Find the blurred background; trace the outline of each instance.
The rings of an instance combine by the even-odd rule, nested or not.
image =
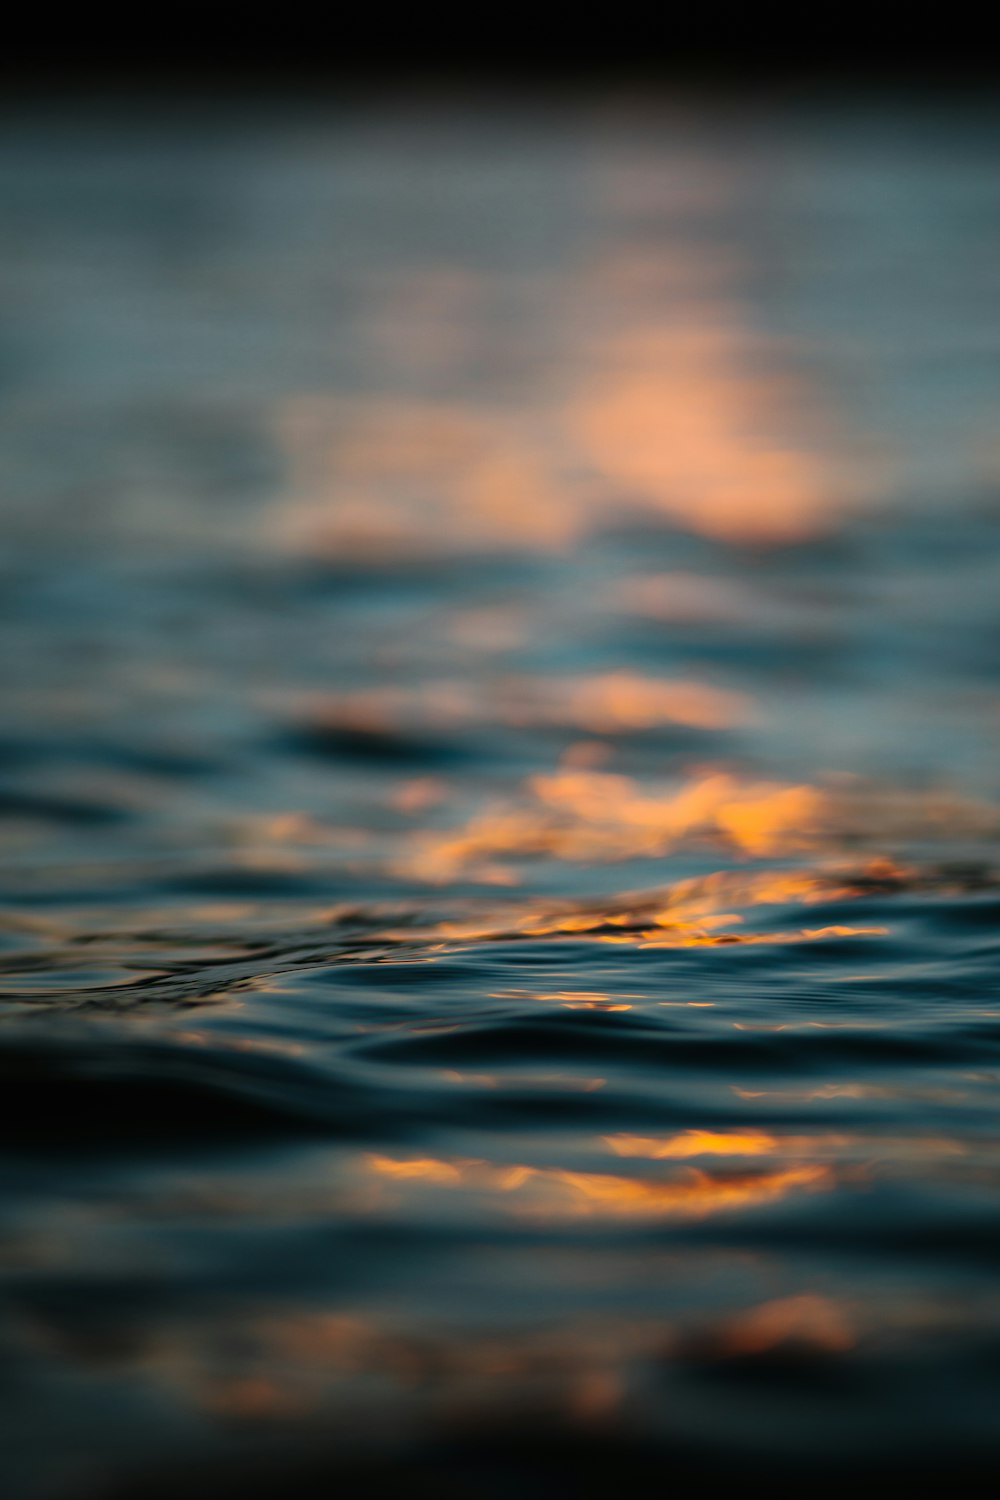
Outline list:
[[[996,1469],[1000,1371],[997,867],[1000,601],[1000,113],[985,69],[968,58],[783,54],[753,47],[528,57],[344,53],[335,67],[263,46],[199,66],[31,48],[9,60],[0,134],[0,842],[0,1094],[4,1117],[0,1362],[11,1500],[329,1493],[330,1484],[462,1496],[579,1494],[668,1474],[689,1483],[755,1476],[832,1488],[853,1475],[978,1477]]]

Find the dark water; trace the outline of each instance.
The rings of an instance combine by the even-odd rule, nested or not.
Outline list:
[[[0,1070],[3,1085],[2,1416],[10,1500],[115,1500],[125,1496],[391,1493],[549,1496],[772,1477],[822,1490],[851,1476],[982,1475],[1000,1451],[1000,1111],[998,657],[1000,641],[1000,121],[972,102],[645,103],[595,95],[554,105],[354,102],[25,108],[5,116],[0,161],[2,616]]]

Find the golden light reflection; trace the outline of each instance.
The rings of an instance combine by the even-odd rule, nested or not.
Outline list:
[[[673,723],[706,730],[729,728],[747,721],[751,713],[750,701],[744,694],[693,681],[665,681],[646,678],[634,672],[620,671],[589,678],[570,679],[561,690],[562,704],[558,683],[554,711],[561,721],[601,735],[645,729]],[[545,690],[549,694],[552,688],[546,683]]]
[[[369,1155],[368,1164],[371,1170],[381,1175],[403,1180],[416,1179],[459,1184],[462,1179],[461,1169],[454,1164],[430,1158],[421,1158],[410,1160],[398,1160],[378,1155]]]
[[[815,1191],[833,1186],[831,1169],[817,1164],[733,1177],[712,1176],[697,1169],[687,1169],[688,1174],[680,1181],[654,1182],[607,1174],[562,1172],[550,1174],[549,1183],[556,1188],[570,1190],[570,1200],[563,1208],[555,1201],[546,1204],[545,1211],[585,1217],[673,1216],[702,1218],[726,1211],[756,1207],[779,1200],[796,1190]]]
[[[712,1174],[698,1168],[684,1167],[668,1180],[520,1165],[499,1166],[480,1160],[397,1159],[378,1154],[368,1154],[365,1164],[373,1175],[396,1182],[421,1183],[501,1197],[501,1206],[516,1216],[558,1218],[705,1218],[717,1213],[755,1207],[780,1200],[791,1193],[829,1190],[836,1184],[832,1167],[813,1162],[762,1171]]]
[[[642,784],[632,777],[566,763],[551,773],[530,776],[514,796],[479,809],[459,828],[417,830],[405,844],[393,872],[430,883],[446,883],[462,877],[493,884],[518,884],[517,862],[534,859],[600,864],[661,857],[680,847],[720,846],[743,858],[766,859],[804,853],[820,854],[828,862],[865,839],[889,843],[931,837],[944,826],[950,839],[988,840],[1000,829],[1000,808],[935,789],[920,793],[841,780],[823,786],[758,780],[725,769],[694,776],[680,784]],[[818,900],[831,899],[828,872],[773,874],[773,890],[761,883],[752,904],[809,899],[810,882]],[[892,885],[907,877],[907,870],[880,852],[853,879]],[[850,935],[833,926],[808,932],[809,937]],[[696,915],[674,911],[667,922]]]
[[[929,1157],[953,1157],[967,1154],[966,1144],[951,1137],[906,1135],[902,1136],[828,1132],[800,1135],[789,1134],[777,1135],[758,1130],[744,1128],[728,1132],[692,1129],[664,1138],[635,1136],[625,1133],[602,1137],[604,1144],[618,1157],[650,1160],[679,1159],[701,1156],[776,1156],[784,1159],[859,1156],[869,1160],[925,1159]],[[844,1097],[825,1092],[821,1097]]]
[[[732,545],[784,545],[815,537],[838,523],[847,509],[886,486],[885,464],[839,424],[828,395],[787,348],[760,339],[734,286],[735,265],[723,258],[705,279],[706,256],[673,244],[650,258],[627,245],[566,288],[567,301],[604,308],[605,318],[573,314],[562,367],[571,377],[536,384],[522,401],[418,400],[403,394],[366,397],[306,393],[287,399],[275,422],[290,470],[288,495],[277,520],[279,541],[295,550],[382,562],[486,548],[565,549],[624,515],[686,528]],[[454,315],[401,323],[393,345],[404,358],[397,373],[407,382],[406,352],[427,361],[428,371],[449,369],[458,347],[475,347],[474,319],[478,300],[447,277],[430,294],[433,307],[443,293]],[[385,309],[372,327],[398,321]]]
[[[633,1004],[605,993],[582,991],[537,992],[533,991],[507,991],[497,998],[527,998],[555,1004],[571,1010],[596,1010],[608,1012],[621,1012],[633,1010]]]
[[[671,794],[660,797],[646,795],[627,777],[592,771],[567,770],[532,778],[530,787],[543,807],[570,816],[578,827],[604,834],[614,847],[615,836],[624,843],[624,853],[662,852],[688,835],[723,836],[735,847],[752,854],[767,854],[809,846],[825,804],[823,794],[813,787],[746,781],[724,772],[696,779]]]
[[[820,929],[807,929],[757,933],[716,933],[706,930],[707,923],[701,929],[690,924],[677,923],[673,932],[641,932],[627,940],[644,949],[670,949],[731,944],[744,945],[787,945],[840,938],[863,936],[885,936],[891,931],[886,927],[854,927],[838,925]],[[741,918],[728,918],[738,922]]]
[[[829,1298],[814,1294],[802,1294],[765,1303],[729,1319],[717,1335],[717,1353],[730,1356],[756,1355],[789,1344],[832,1353],[842,1353],[853,1347],[857,1341],[855,1330],[841,1305]]]
[[[831,815],[830,797],[817,787],[748,780],[723,772],[695,779],[673,791],[651,796],[629,777],[593,770],[566,768],[528,779],[520,804],[494,806],[474,815],[464,828],[454,831],[423,830],[414,836],[399,872],[434,883],[445,883],[464,874],[495,883],[515,883],[517,876],[502,860],[544,856],[560,860],[601,862],[660,856],[688,841],[721,843],[742,854],[760,858],[810,849],[817,844]]]
[[[922,879],[917,873],[879,860],[862,866],[823,873],[792,870],[724,870],[677,882],[669,888],[625,894],[594,903],[565,902],[549,907],[513,904],[481,910],[465,919],[447,918],[435,924],[428,933],[453,952],[471,940],[507,939],[522,936],[585,938],[600,944],[677,948],[749,943],[793,944],[887,935],[889,928],[842,923],[759,932],[749,926],[762,906],[807,906],[862,899],[874,888],[894,889],[899,884]],[[642,993],[523,990],[498,991],[498,997],[571,1003],[575,1000],[617,1004],[647,999]],[[715,1001],[660,1000],[656,1005],[710,1008]],[[405,928],[388,935],[407,938]]]
[[[672,1137],[662,1140],[625,1134],[604,1137],[605,1142],[616,1155],[627,1157],[643,1157],[651,1159],[681,1158],[702,1155],[756,1155],[773,1153],[779,1146],[775,1136],[756,1131],[743,1131],[728,1133],[691,1129]]]
[[[841,450],[815,392],[787,366],[778,369],[744,328],[738,306],[704,303],[698,320],[616,333],[600,351],[587,382],[568,404],[566,419],[572,439],[607,482],[653,512],[689,528],[734,543],[786,544],[816,536],[835,523],[858,484],[837,456]]]

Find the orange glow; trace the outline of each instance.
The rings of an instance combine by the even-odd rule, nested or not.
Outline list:
[[[794,871],[765,871],[749,873],[722,871],[692,880],[680,882],[671,888],[669,905],[654,918],[657,923],[668,926],[678,919],[705,921],[709,915],[718,913],[721,905],[746,906],[800,904],[807,905],[849,899],[862,894],[862,888],[855,883],[813,873]]]
[[[805,1294],[766,1303],[730,1320],[722,1332],[720,1339],[720,1353],[732,1356],[760,1354],[783,1345],[792,1344],[832,1353],[844,1352],[856,1344],[855,1333],[842,1309],[830,1299],[815,1294]]]
[[[642,1157],[650,1159],[680,1158],[703,1155],[753,1155],[768,1154],[779,1148],[776,1137],[761,1132],[745,1131],[730,1133],[718,1133],[692,1129],[665,1140],[659,1140],[623,1134],[604,1137],[606,1143],[616,1155],[624,1157]]]
[[[381,1175],[402,1179],[421,1179],[435,1182],[458,1183],[461,1179],[460,1169],[453,1164],[430,1158],[400,1161],[380,1155],[370,1155],[367,1161],[371,1169]]]
[[[786,787],[769,783],[742,782],[728,774],[711,775],[695,781],[666,797],[644,797],[630,779],[605,773],[567,770],[533,778],[529,785],[543,807],[575,819],[578,833],[589,832],[597,844],[608,843],[617,858],[663,852],[685,837],[723,837],[737,849],[754,854],[766,854],[809,846],[826,803],[822,793],[811,787]],[[567,836],[572,842],[572,825]]]
[[[831,1185],[830,1169],[817,1165],[806,1165],[778,1171],[761,1172],[733,1177],[712,1176],[694,1168],[686,1169],[683,1178],[666,1182],[627,1178],[619,1175],[556,1171],[539,1174],[539,1180],[556,1192],[546,1195],[543,1213],[588,1217],[707,1217],[723,1211],[754,1207],[778,1200],[795,1190],[815,1191]],[[569,1189],[569,1196],[560,1200],[559,1189]]]
[[[834,456],[839,447],[818,409],[815,394],[790,372],[762,369],[762,350],[754,346],[737,305],[704,304],[699,321],[620,335],[599,350],[592,376],[567,406],[566,421],[572,440],[589,458],[604,481],[648,509],[694,530],[734,543],[782,544],[800,541],[828,530],[857,486]]]
[[[871,451],[859,462],[858,435],[841,432],[825,392],[793,362],[788,347],[761,339],[735,289],[737,267],[732,255],[674,245],[653,254],[628,242],[611,248],[567,285],[570,339],[561,361],[567,380],[534,386],[527,400],[414,399],[402,393],[347,397],[321,392],[287,398],[274,424],[289,468],[289,492],[276,522],[279,542],[299,550],[387,561],[489,548],[566,549],[626,513],[690,529],[733,544],[780,545],[815,537],[838,523],[846,509],[886,483]],[[367,324],[372,350],[385,373],[409,386],[415,374],[453,375],[484,335],[477,321],[490,296],[481,278],[446,266],[430,267],[385,289]],[[650,301],[674,307],[650,322]]]
[[[644,795],[630,777],[568,767],[548,775],[529,778],[525,805],[491,808],[474,816],[464,828],[455,832],[420,832],[415,837],[399,871],[432,882],[445,882],[471,871],[480,879],[512,883],[516,876],[498,860],[543,856],[563,860],[600,862],[659,856],[686,841],[721,841],[741,853],[758,857],[811,848],[817,842],[829,811],[829,798],[817,788],[745,781],[726,773],[705,776],[663,796]]]
[[[731,837],[737,847],[751,854],[765,856],[795,846],[795,838],[804,830],[814,829],[824,806],[822,795],[810,787],[801,786],[781,789],[740,800],[728,801],[716,811],[715,818],[720,828]]]
[[[627,776],[565,763],[551,773],[529,777],[516,795],[475,812],[462,827],[450,830],[424,829],[415,832],[392,867],[395,873],[434,883],[445,883],[465,875],[487,883],[517,884],[517,861],[540,858],[587,863],[608,863],[661,857],[677,848],[716,844],[744,857],[760,859],[826,850],[828,859],[863,838],[913,838],[918,830],[929,837],[942,822],[948,825],[949,837],[982,840],[993,837],[1000,824],[996,807],[934,791],[919,796],[895,794],[892,789],[840,782],[828,787],[751,780],[725,770],[696,776],[681,785],[645,787]],[[870,891],[872,881],[893,886],[914,876],[881,857],[845,880],[813,872],[780,872],[741,877],[728,871],[677,887],[671,904],[649,918],[667,927],[732,910],[734,906],[847,899]],[[850,934],[832,927],[798,934],[798,939]],[[724,905],[717,897],[729,891]]]
[[[744,695],[696,682],[652,680],[631,672],[621,671],[600,676],[570,680],[566,683],[560,716],[570,723],[599,734],[645,729],[672,723],[709,730],[727,728],[746,721],[750,712],[749,701]]]
[[[651,931],[639,934],[634,940],[641,948],[661,949],[728,944],[757,945],[777,944],[781,945],[852,936],[885,936],[891,930],[884,927],[857,928],[841,926],[813,930],[785,931],[766,933],[724,933],[719,935],[684,924],[675,924],[677,931],[669,933]]]
[[[559,991],[561,992],[528,994],[539,1001],[556,1003],[565,1008],[577,1010],[599,1010],[609,1012],[631,1011],[633,1007],[631,1003],[613,1000],[608,994],[585,992]]]
[[[399,1161],[379,1155],[368,1155],[366,1164],[374,1174],[401,1182],[424,1182],[443,1187],[460,1187],[483,1193],[516,1194],[508,1209],[515,1214],[555,1218],[572,1217],[676,1217],[699,1218],[776,1201],[795,1191],[820,1191],[834,1186],[831,1167],[810,1163],[769,1171],[716,1175],[688,1166],[670,1180],[633,1178],[617,1174],[579,1172],[522,1165],[497,1166],[478,1160],[446,1162],[423,1159],[415,1162]]]
[[[802,936],[811,940],[833,937],[863,935],[886,935],[890,929],[883,927],[871,927],[861,928],[838,924],[816,929],[803,929]]]
[[[966,1154],[965,1145],[949,1137],[918,1137],[831,1133],[775,1136],[761,1131],[741,1130],[727,1133],[690,1130],[675,1136],[664,1138],[641,1137],[624,1134],[602,1137],[605,1143],[618,1157],[651,1159],[674,1159],[705,1155],[773,1155],[788,1158],[810,1158],[855,1153],[874,1161],[935,1157],[952,1157]],[[764,1096],[735,1090],[742,1097],[751,1098]],[[826,1091],[821,1097],[841,1097]]]
[[[757,932],[748,927],[756,907],[782,904],[807,906],[860,898],[869,890],[863,879],[792,871],[735,871],[719,872],[678,882],[670,888],[631,894],[589,906],[568,903],[545,911],[535,904],[494,909],[463,921],[452,919],[437,923],[430,931],[448,946],[483,937],[546,936],[587,937],[600,944],[676,949],[734,944],[792,944],[886,935],[888,928],[839,925]],[[492,831],[483,823],[469,826],[468,844],[457,835],[423,833],[415,840],[428,852],[420,867],[425,877],[431,868],[453,869],[460,853],[480,881],[488,877],[513,884],[515,872],[507,866],[491,866],[473,858],[479,835]],[[525,990],[504,992],[502,997],[622,1003],[647,999],[641,994],[552,991],[546,994]],[[710,1008],[715,1001],[655,1001],[656,1005]],[[496,827],[513,836],[521,826],[499,820]],[[402,929],[392,935],[405,938],[410,935]],[[531,825],[534,834],[539,834],[538,824]]]

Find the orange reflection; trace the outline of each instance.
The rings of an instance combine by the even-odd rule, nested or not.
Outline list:
[[[586,1217],[671,1216],[702,1218],[724,1211],[755,1207],[782,1199],[794,1190],[819,1190],[833,1186],[831,1169],[820,1165],[806,1165],[782,1170],[727,1177],[713,1176],[694,1168],[686,1169],[683,1179],[667,1182],[646,1181],[607,1174],[552,1172],[545,1181],[554,1187],[570,1189],[570,1198],[561,1205],[556,1198],[545,1204],[545,1211]]]
[[[583,825],[625,842],[625,853],[661,853],[686,835],[725,835],[732,845],[749,853],[770,853],[810,846],[810,834],[815,834],[826,802],[822,792],[811,786],[784,786],[767,781],[743,781],[730,774],[707,775],[666,796],[643,796],[630,778],[605,772],[566,770],[536,777],[529,784],[543,806],[569,815]]]
[[[809,847],[826,805],[824,795],[813,787],[742,781],[726,773],[700,778],[666,797],[644,796],[630,779],[605,773],[568,770],[534,778],[529,785],[544,808],[575,818],[577,829],[590,830],[599,846],[602,842],[617,850],[615,857],[662,853],[684,837],[723,837],[739,850],[757,855]],[[572,826],[568,835],[572,845]]]
[[[813,1294],[803,1294],[762,1304],[730,1320],[721,1331],[718,1340],[718,1352],[728,1356],[756,1355],[787,1344],[833,1353],[845,1352],[856,1344],[856,1335],[842,1308],[829,1298]]]
[[[830,528],[858,487],[837,456],[843,449],[819,405],[817,392],[773,358],[747,330],[742,309],[736,303],[704,302],[693,320],[689,303],[682,322],[615,333],[597,352],[591,377],[568,405],[566,417],[572,440],[587,455],[604,481],[654,513],[703,533],[734,543],[780,544],[802,541]]]
[[[815,844],[831,811],[828,796],[815,787],[746,781],[727,773],[706,776],[662,796],[644,794],[631,778],[598,771],[567,768],[528,780],[524,806],[494,807],[474,816],[465,828],[454,833],[420,832],[400,867],[406,874],[434,882],[444,882],[473,871],[478,878],[512,882],[515,875],[496,860],[540,856],[573,861],[611,861],[663,855],[683,841],[720,841],[745,854],[760,857],[807,849]]]
[[[616,999],[606,993],[583,991],[559,991],[548,993],[529,991],[506,992],[513,998],[527,998],[557,1004],[564,1008],[575,1010],[595,1010],[607,1012],[624,1012],[634,1009],[631,1001]]]
[[[650,931],[641,932],[626,939],[601,939],[605,941],[631,942],[644,949],[669,949],[729,945],[784,945],[856,936],[885,936],[891,930],[885,927],[856,928],[841,925],[822,929],[753,933],[716,933],[706,930],[710,924],[707,920],[701,928],[685,923],[670,924],[674,930],[667,932]],[[739,922],[742,918],[731,916],[723,920]]]
[[[749,1131],[721,1133],[692,1129],[665,1140],[659,1140],[624,1134],[605,1137],[605,1141],[615,1154],[626,1157],[644,1157],[652,1159],[678,1158],[702,1155],[751,1155],[768,1154],[778,1149],[778,1141],[774,1136],[761,1132]]]
[[[497,339],[483,322],[494,283],[454,266],[428,266],[377,290],[365,325],[377,359],[400,384],[399,392],[368,397],[304,392],[287,400],[275,423],[290,469],[289,494],[278,521],[283,542],[301,550],[384,561],[483,548],[563,549],[627,514],[679,526],[734,544],[779,545],[811,538],[837,524],[844,510],[884,481],[870,453],[838,429],[827,395],[795,359],[789,346],[762,339],[739,292],[740,260],[728,249],[661,240],[652,252],[627,236],[564,281],[562,330],[568,340],[555,364],[507,400],[469,400],[458,383],[451,398],[415,399],[404,393],[415,375],[458,378],[463,359]]]
[[[872,890],[872,879],[867,867],[860,872],[826,875],[796,871],[722,871],[678,882],[668,889],[622,896],[595,904],[564,903],[548,910],[534,905],[482,911],[466,920],[446,919],[429,930],[449,949],[470,940],[513,938],[518,936],[585,937],[602,944],[671,949],[734,944],[793,944],[885,935],[890,929],[846,924],[756,932],[746,926],[758,907],[774,905],[814,905],[862,898]],[[563,1003],[590,1002],[603,1005],[645,1000],[645,994],[519,990],[503,990],[499,998],[546,1000]],[[894,871],[891,877],[884,867],[877,880],[880,886],[914,878],[913,872]],[[711,1008],[715,1001],[655,1001],[660,1007]],[[456,853],[450,835],[436,835],[448,848],[435,847],[435,858]],[[491,873],[498,881],[513,882],[514,872],[497,866]],[[488,878],[486,865],[471,865],[477,879]],[[513,834],[522,826],[500,821],[496,827]],[[391,935],[405,941],[412,935],[401,929]],[[423,834],[418,841],[427,849],[433,841]],[[480,824],[483,834],[492,831]]]
[[[517,1195],[508,1210],[516,1214],[553,1218],[574,1217],[622,1218],[637,1217],[663,1217],[700,1218],[777,1201],[796,1191],[822,1191],[835,1185],[832,1168],[812,1162],[765,1172],[713,1174],[689,1166],[668,1180],[635,1178],[617,1174],[582,1172],[522,1165],[498,1166],[479,1160],[439,1161],[431,1158],[403,1162],[381,1155],[368,1155],[366,1167],[377,1176],[398,1181],[430,1183],[442,1187],[458,1187],[486,1194]]]
[[[679,847],[719,843],[740,855],[758,859],[825,850],[828,856],[863,839],[902,840],[931,837],[944,826],[950,839],[991,840],[1000,826],[1000,811],[994,806],[934,790],[920,793],[841,780],[824,787],[753,780],[725,770],[697,776],[678,787],[647,789],[631,777],[566,763],[554,772],[529,777],[516,796],[478,811],[459,830],[422,830],[410,839],[393,872],[440,884],[464,875],[486,882],[515,884],[518,876],[511,862],[534,858],[596,863],[660,857]],[[732,886],[745,905],[833,899],[830,875],[787,871],[760,882],[756,888]],[[889,859],[879,856],[844,883],[844,898],[878,885],[892,887],[915,876]],[[692,890],[693,905],[668,908],[663,925],[719,913],[709,886]],[[846,928],[806,929],[806,938],[849,935]],[[719,874],[719,890],[734,875]]]
[[[730,1156],[747,1155],[770,1155],[812,1158],[849,1153],[860,1154],[871,1160],[898,1160],[964,1156],[967,1149],[962,1142],[948,1137],[895,1136],[831,1133],[775,1136],[765,1132],[746,1129],[732,1132],[712,1132],[694,1129],[666,1138],[645,1137],[623,1134],[603,1137],[604,1142],[618,1157],[650,1159],[674,1159],[706,1155]],[[763,1097],[735,1090],[741,1097]],[[825,1091],[820,1097],[842,1097]],[[804,1093],[793,1097],[818,1097]]]
[[[435,1159],[427,1158],[400,1161],[380,1155],[371,1155],[368,1159],[369,1168],[381,1175],[407,1180],[412,1179],[430,1180],[435,1182],[456,1183],[461,1182],[461,1171],[454,1164]]]
[[[652,680],[633,672],[621,671],[601,676],[568,680],[565,684],[543,684],[551,705],[552,686],[556,688],[555,703],[546,710],[554,719],[600,734],[646,729],[673,723],[707,730],[728,728],[745,721],[749,717],[750,705],[745,695],[697,682]]]
[[[519,913],[513,912],[491,929],[489,923],[441,923],[436,930],[455,938],[513,929],[531,935],[595,933],[601,942],[685,944],[708,939],[720,928],[741,927],[740,933],[722,933],[727,940],[753,941],[755,936],[741,930],[746,917],[734,908],[752,908],[762,905],[809,905],[860,898],[870,889],[862,880],[794,871],[722,871],[678,882],[665,891],[623,896],[618,902],[546,912],[532,908]],[[761,939],[785,941],[834,933],[842,935],[866,929],[803,929],[793,934],[764,934]],[[709,1005],[714,1002],[685,1001],[685,1006]],[[609,935],[607,928],[619,929]]]

